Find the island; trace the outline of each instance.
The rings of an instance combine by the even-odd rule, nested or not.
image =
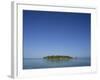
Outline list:
[[[50,60],[69,60],[74,58],[70,56],[57,55],[53,55],[51,56],[47,56],[43,57],[43,59]]]

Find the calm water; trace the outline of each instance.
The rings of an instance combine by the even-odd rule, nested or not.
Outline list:
[[[49,61],[45,59],[39,58],[35,59],[29,58],[24,58],[23,67],[23,69],[33,69],[46,68],[51,68],[64,67],[72,67],[85,66],[90,66],[91,65],[90,62],[90,58],[80,58],[74,59],[67,61],[62,60],[64,61]]]

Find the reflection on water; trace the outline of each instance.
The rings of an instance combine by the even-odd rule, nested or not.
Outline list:
[[[77,66],[75,67],[82,66],[90,66],[90,61],[91,63],[90,58],[81,58],[66,60],[50,60],[39,58],[24,58],[23,63],[23,69],[33,69],[46,68],[50,68],[63,67],[73,67]]]
[[[49,64],[60,64],[65,63],[69,61],[71,61],[71,59],[69,60],[54,60],[44,59],[45,62]]]

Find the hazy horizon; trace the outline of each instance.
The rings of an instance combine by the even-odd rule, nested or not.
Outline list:
[[[91,55],[90,51],[91,41],[91,27],[90,29],[91,23],[91,15],[88,13],[77,13],[59,12],[53,12],[43,11],[39,11],[23,10],[23,52],[24,58],[41,58],[45,56],[56,55],[66,55],[76,57],[90,57]]]

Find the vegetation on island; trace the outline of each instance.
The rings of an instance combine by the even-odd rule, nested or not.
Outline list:
[[[44,59],[51,60],[69,60],[73,58],[74,57],[69,56],[65,56],[57,55],[52,55],[54,56],[49,56],[43,57]]]

